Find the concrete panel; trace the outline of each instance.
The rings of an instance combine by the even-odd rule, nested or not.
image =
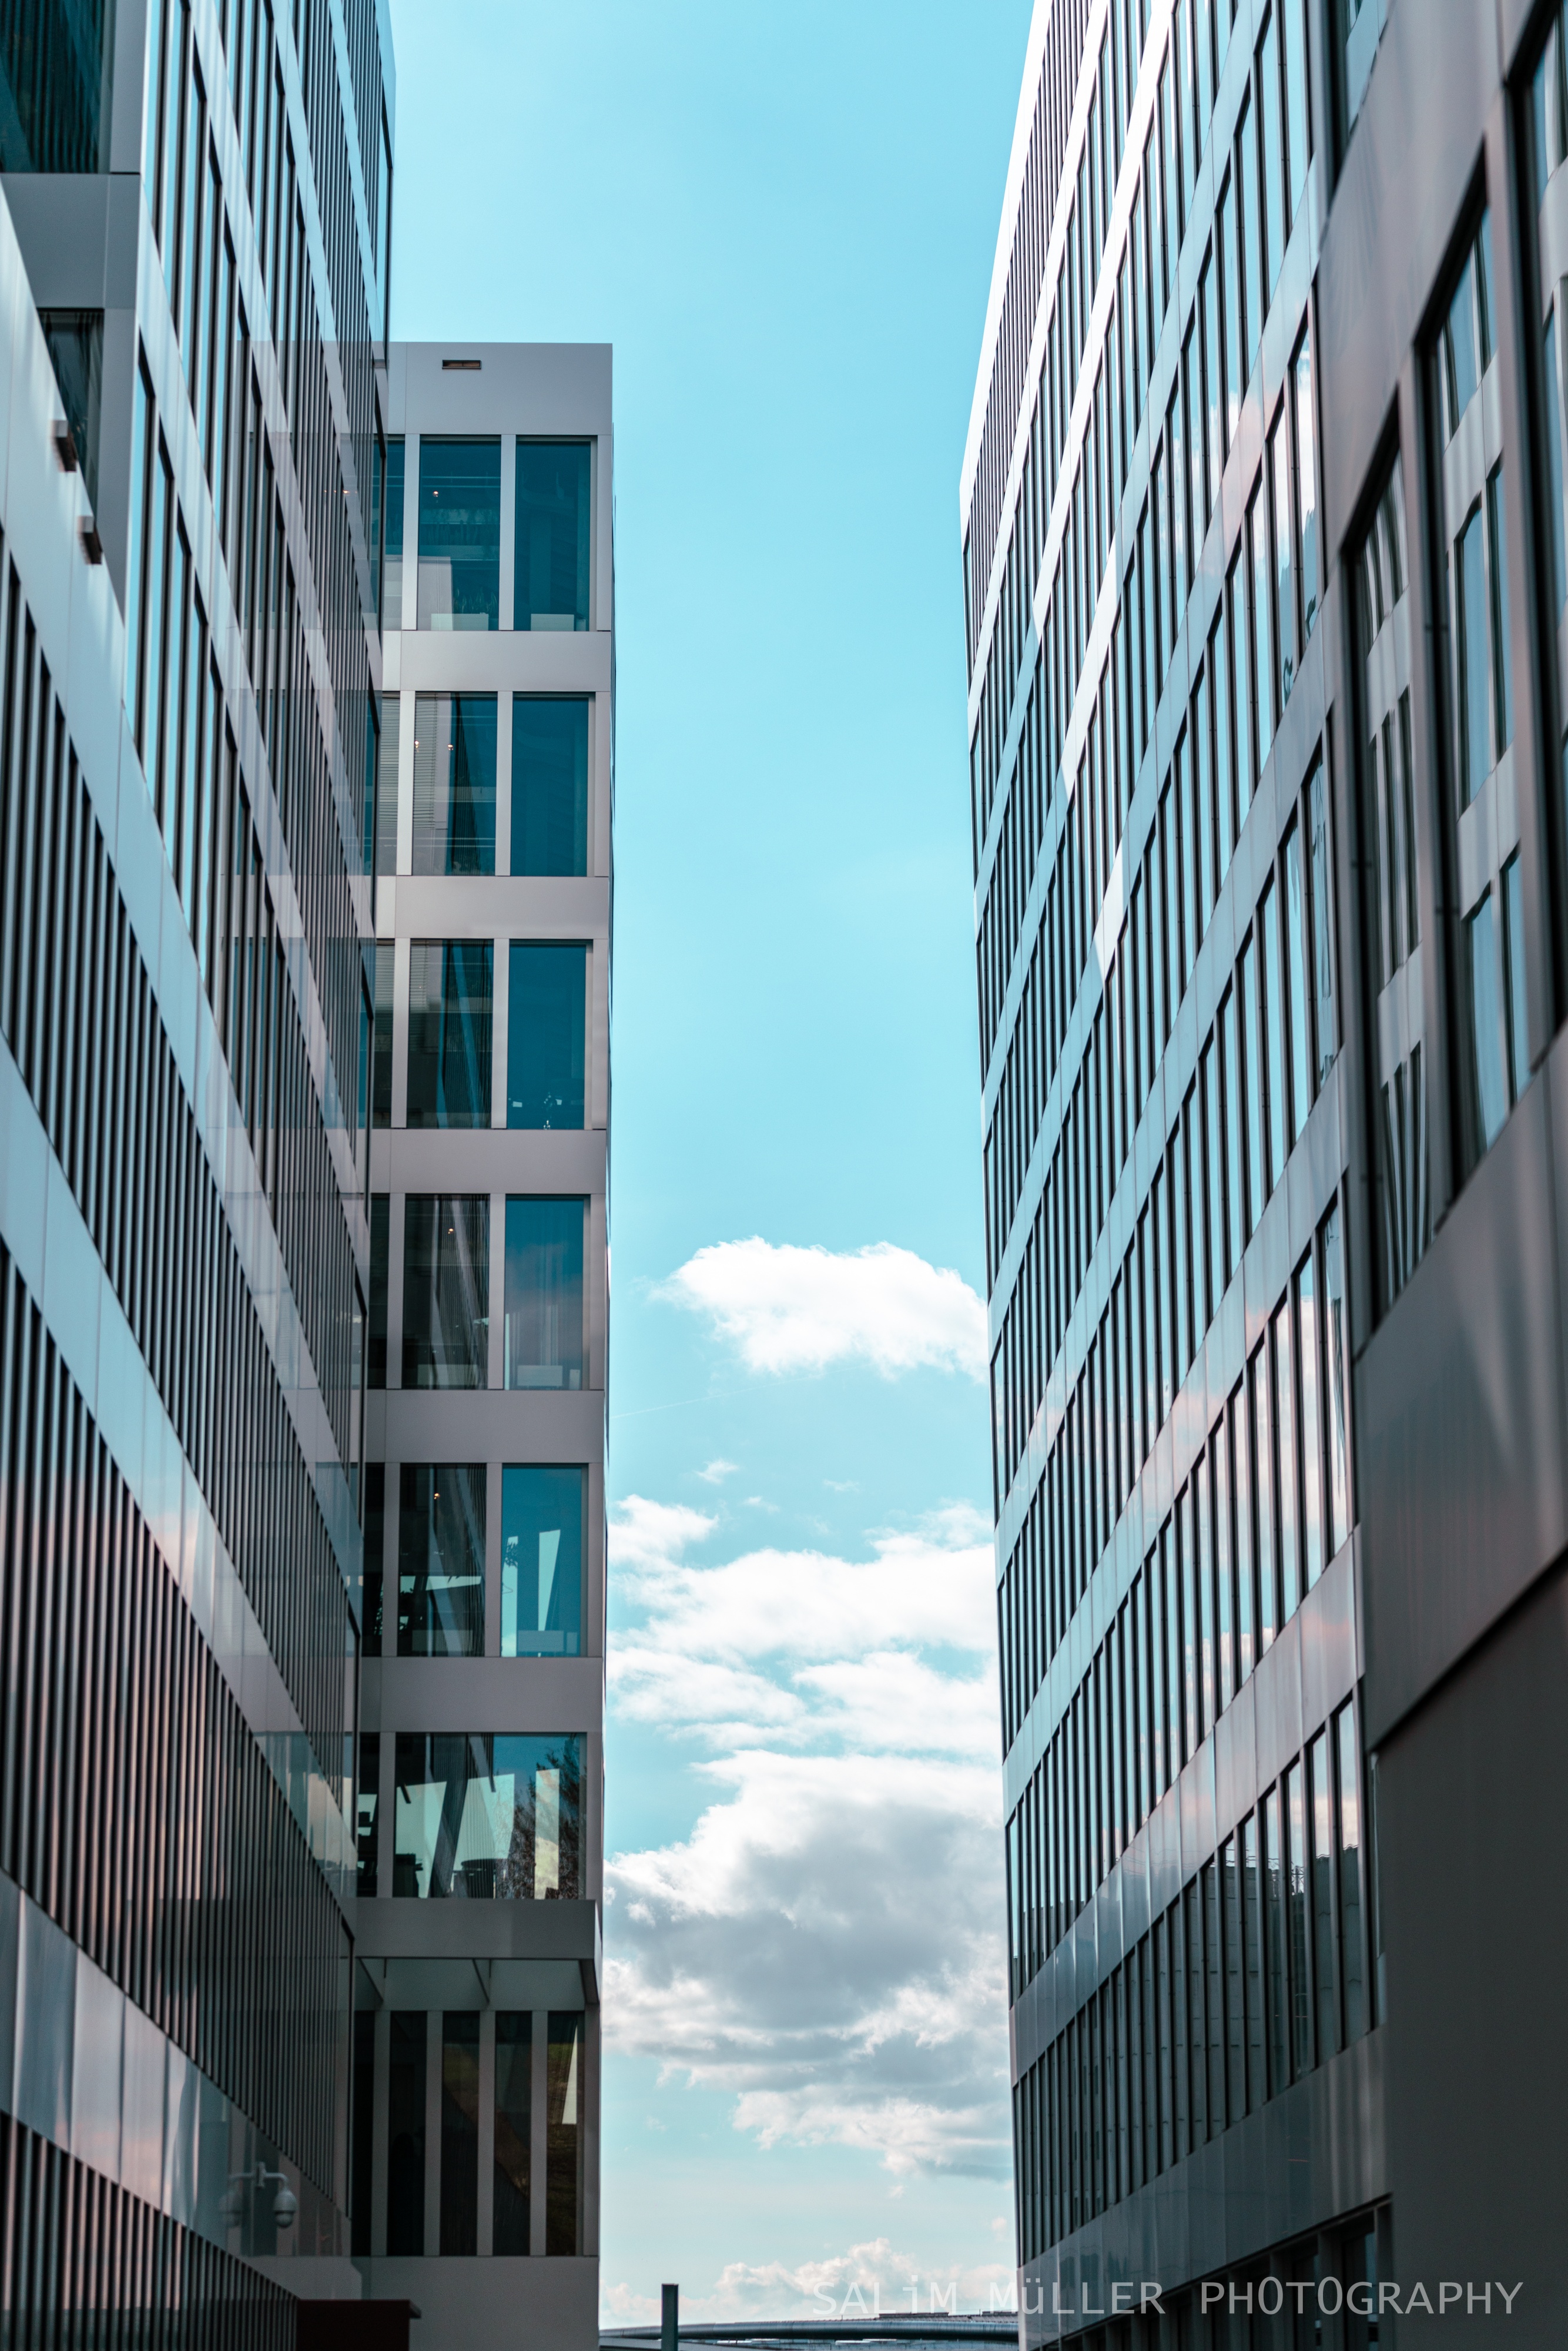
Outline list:
[[[1446,1221],[1412,1282],[1364,1353],[1355,1382],[1366,1646],[1366,1737],[1373,1746],[1443,1677],[1568,1541],[1568,1493],[1564,1479],[1562,1347],[1548,1140],[1551,1095],[1563,1064],[1561,1050],[1525,1096]]]

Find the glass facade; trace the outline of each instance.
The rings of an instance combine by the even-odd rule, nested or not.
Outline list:
[[[489,1202],[486,1196],[410,1196],[405,1204],[402,1330],[402,1385],[406,1388],[471,1388],[487,1385],[488,1341]]]
[[[481,1655],[484,1649],[486,1524],[486,1476],[484,1465],[403,1465],[399,1473],[397,1652],[407,1656]]]

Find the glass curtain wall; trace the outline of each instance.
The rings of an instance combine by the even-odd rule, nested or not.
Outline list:
[[[406,1388],[476,1388],[487,1385],[489,1247],[489,1200],[486,1196],[410,1196],[405,1202],[404,1274],[402,1384]]]
[[[584,1384],[583,1262],[588,1202],[579,1196],[559,1199],[512,1196],[507,1201],[504,1297],[504,1384],[508,1388],[580,1389]]]
[[[582,1467],[507,1465],[503,1470],[501,1552],[501,1652],[503,1656],[577,1656],[580,1651],[583,1548],[588,1471]]]
[[[484,1649],[484,1583],[486,1516],[485,1464],[402,1464],[400,1470],[397,1654],[407,1656],[479,1656]]]
[[[585,1123],[588,947],[584,945],[512,941],[510,949],[507,1059],[507,1126],[514,1129],[581,1129]]]
[[[414,874],[472,876],[495,872],[497,703],[494,695],[421,695],[415,696],[412,870]]]
[[[512,703],[512,798],[511,872],[517,875],[584,875],[587,871],[588,750],[588,701],[584,698],[518,696]]]
[[[576,1736],[533,1737],[473,1733],[396,1734],[393,1895],[402,1898],[577,1899],[580,1886],[580,1743]]]

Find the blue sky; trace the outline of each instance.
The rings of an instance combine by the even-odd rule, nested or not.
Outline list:
[[[983,1277],[956,490],[1030,13],[1027,0],[894,5],[480,5],[392,0],[399,87],[392,331],[400,337],[611,340],[616,348],[618,680],[612,1409],[612,1565],[602,2266],[607,2315],[648,2315],[672,2277],[689,2314],[838,2309],[854,2291],[894,2307],[952,2283],[979,2303],[1011,2267],[998,1761],[983,1361]]]

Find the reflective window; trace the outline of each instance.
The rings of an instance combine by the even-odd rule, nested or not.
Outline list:
[[[374,947],[374,987],[371,1085],[371,1123],[374,1127],[386,1128],[391,1124],[393,1040],[393,995],[396,949],[392,942],[381,942]]]
[[[585,2136],[582,2124],[586,2084],[584,2074],[585,2015],[580,2011],[549,2012],[546,2255],[580,2255],[582,2250],[583,2181]]]
[[[406,1121],[409,1127],[474,1128],[490,1123],[492,1036],[492,943],[488,941],[414,941],[411,943]]]
[[[404,529],[404,444],[402,437],[387,442],[382,507],[379,589],[382,629],[391,632],[402,627],[402,580]]]
[[[532,2018],[529,2011],[498,2011],[496,2020],[493,2204],[493,2252],[497,2255],[525,2255],[529,2252],[530,2203]]]
[[[391,2015],[389,2056],[387,2253],[421,2256],[424,2250],[424,2185],[426,2127],[426,2016],[423,2011],[395,2011]]]
[[[507,1051],[507,1125],[512,1128],[582,1128],[585,1123],[586,994],[588,950],[585,945],[513,941],[510,950]]]
[[[419,445],[418,627],[438,631],[488,631],[499,626],[500,445],[498,441],[422,439]]]
[[[479,2064],[479,2016],[476,2011],[447,2011],[443,2018],[440,2203],[440,2252],[444,2257],[477,2254]]]
[[[396,871],[399,821],[399,770],[401,731],[401,698],[390,694],[382,703],[378,775],[376,786],[375,873],[391,874]]]
[[[483,1655],[486,1478],[485,1464],[402,1464],[400,1469],[397,1653],[405,1656]]]
[[[505,1276],[504,1384],[508,1388],[579,1389],[584,1382],[583,1257],[587,1203],[580,1198],[510,1198],[507,1202]]]
[[[459,875],[492,874],[495,870],[497,704],[495,695],[418,695],[415,701],[412,870],[416,874]]]
[[[588,699],[516,696],[512,705],[511,872],[517,875],[584,875],[587,872],[588,754]]]
[[[503,1469],[501,1550],[501,1652],[502,1656],[578,1656],[581,1644],[581,1600],[587,1472],[582,1467],[508,1465]]]
[[[360,1896],[373,1896],[377,1894],[378,1857],[379,1733],[361,1733],[358,1741],[358,1772],[356,1797],[357,1892]]]
[[[591,518],[591,444],[520,442],[517,444],[515,625],[518,630],[582,632],[588,631]]]
[[[406,1388],[476,1388],[486,1385],[488,1341],[488,1198],[485,1196],[410,1196],[405,1204],[402,1384]]]
[[[580,1741],[574,1734],[549,1738],[473,1733],[396,1735],[393,1896],[422,1898],[576,1899],[580,1894]]]

